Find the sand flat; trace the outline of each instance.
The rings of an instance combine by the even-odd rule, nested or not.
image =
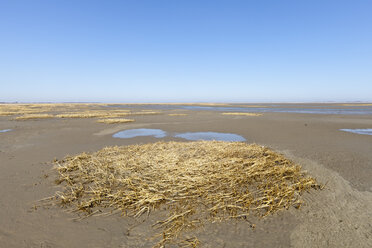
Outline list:
[[[55,177],[51,161],[55,158],[61,159],[68,154],[76,154],[86,151],[97,151],[106,146],[155,142],[159,139],[152,137],[138,137],[130,139],[115,139],[111,135],[120,130],[143,127],[177,133],[190,132],[213,132],[234,133],[245,137],[248,143],[256,143],[268,146],[286,155],[302,165],[310,174],[326,185],[326,189],[305,195],[307,202],[300,210],[290,209],[261,220],[251,219],[256,225],[255,229],[250,228],[245,221],[232,221],[207,225],[204,230],[197,231],[203,247],[372,247],[372,212],[367,210],[372,208],[372,136],[355,134],[339,131],[344,128],[356,129],[372,128],[372,116],[364,115],[323,115],[309,114],[267,113],[259,118],[227,118],[216,111],[189,111],[187,119],[183,120],[169,116],[165,110],[165,115],[147,115],[137,117],[135,123],[106,126],[89,119],[46,119],[38,121],[13,122],[9,116],[0,116],[0,129],[11,129],[15,131],[2,134],[0,141],[0,221],[0,245],[5,247],[150,247],[155,243],[145,239],[155,233],[151,226],[138,220],[117,215],[102,217],[87,218],[80,221],[72,221],[78,215],[65,212],[57,207],[34,207],[37,200],[53,195],[60,188],[53,183]],[[150,216],[150,223],[156,221],[161,212]],[[177,139],[170,136],[162,139],[166,141]]]

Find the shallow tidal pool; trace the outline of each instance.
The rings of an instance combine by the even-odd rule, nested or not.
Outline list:
[[[199,140],[204,140],[209,141],[213,140],[220,141],[246,141],[246,139],[239,135],[231,133],[209,132],[192,132],[180,133],[170,134],[163,130],[159,129],[149,129],[143,128],[141,129],[130,129],[118,132],[113,135],[114,138],[131,138],[143,136],[152,136],[158,138],[163,138],[167,136],[173,136],[171,137],[181,138],[194,141]]]
[[[186,133],[182,133],[174,135],[174,137],[181,138],[194,141],[199,140],[205,140],[209,141],[213,140],[222,141],[245,141],[247,140],[243,137],[239,135],[230,133],[210,132],[188,132]]]
[[[152,136],[156,138],[163,138],[167,136],[189,140],[206,140],[229,141],[245,141],[246,139],[239,135],[231,133],[206,132],[194,132],[180,133],[170,134],[163,130],[159,129],[140,128],[138,129],[130,129],[122,131],[116,133],[111,137],[117,138],[128,139],[143,136]]]
[[[167,133],[164,131],[160,129],[148,129],[142,128],[144,129],[130,129],[118,132],[113,135],[114,138],[132,138],[142,136],[152,136],[156,138],[162,138],[167,136]]]
[[[8,132],[13,130],[11,129],[3,129],[5,130],[0,130],[0,133],[3,133]]]
[[[359,134],[368,135],[372,135],[372,129],[340,129],[341,131],[354,133]]]

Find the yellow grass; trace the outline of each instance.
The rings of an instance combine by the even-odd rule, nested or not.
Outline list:
[[[92,110],[94,111],[71,112],[69,113],[64,113],[56,115],[57,117],[62,118],[104,118],[121,117],[129,115],[130,113],[125,111],[121,112],[121,111],[96,111]]]
[[[312,189],[321,189],[315,180],[302,171],[300,166],[287,159],[282,155],[262,146],[237,142],[200,141],[196,142],[158,142],[152,144],[108,147],[94,153],[83,153],[56,161],[58,176],[56,182],[62,184],[62,191],[56,193],[51,202],[75,211],[85,212],[87,216],[109,214],[116,210],[124,215],[136,217],[165,208],[169,216],[153,225],[159,232],[156,247],[164,247],[170,243],[195,247],[199,244],[197,237],[185,240],[184,234],[209,222],[237,219],[249,220],[250,214],[264,217],[291,207],[299,208],[302,203],[302,194]]]
[[[136,120],[130,119],[101,119],[96,122],[109,124],[124,123],[133,122]]]
[[[114,107],[106,108],[107,104],[101,104],[63,103],[62,104],[56,103],[50,104],[0,104],[0,116],[4,116],[25,115],[14,118],[14,119],[19,120],[23,120],[41,118],[47,118],[47,115],[28,115],[31,114],[38,114],[42,113],[49,112],[53,113],[55,117],[60,118],[117,118],[126,116],[131,115],[150,115],[161,114],[161,112],[150,111],[148,110],[144,110],[137,112],[132,112],[127,109],[115,109]]]
[[[15,111],[0,111],[0,116],[7,116],[16,115],[20,113],[16,111]]]
[[[0,116],[7,116],[23,114],[34,114],[44,112],[48,111],[47,110],[43,108],[36,108],[31,105],[27,105],[11,104],[0,104]]]
[[[143,111],[139,112],[133,112],[129,114],[131,115],[155,115],[162,114],[162,112],[148,111]]]
[[[262,114],[258,113],[253,113],[237,112],[225,112],[227,113],[222,113],[222,115],[230,115],[245,116],[262,116]]]
[[[26,115],[19,116],[14,119],[17,120],[24,120],[37,119],[41,119],[52,118],[56,117],[54,115],[46,114],[24,114]]]
[[[104,108],[105,104],[87,104],[61,103],[63,104],[55,103],[51,104],[47,103],[48,104],[0,104],[0,116],[9,116],[31,114],[38,114],[48,112],[52,112],[59,118],[107,118],[122,117],[130,114],[130,110],[124,109]],[[34,119],[30,117],[30,118],[21,117],[16,119]],[[146,112],[141,114],[153,114]]]
[[[170,116],[186,116],[189,114],[184,114],[178,113],[180,114],[175,113],[173,114],[167,114]]]
[[[61,118],[99,118],[103,118],[107,116],[107,114],[106,113],[98,112],[75,112],[73,113],[65,113],[56,115],[56,117]]]

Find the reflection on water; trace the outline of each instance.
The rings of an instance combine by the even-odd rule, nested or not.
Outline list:
[[[3,129],[5,130],[0,130],[0,133],[3,133],[11,131],[13,129]]]
[[[359,134],[368,135],[372,135],[372,129],[339,129],[342,131],[354,133]]]
[[[229,133],[209,132],[190,132],[186,133],[183,133],[174,135],[174,137],[187,139],[188,140],[208,140],[227,141],[245,141],[246,139],[240,135]]]
[[[113,135],[114,138],[132,138],[140,136],[152,136],[158,138],[162,138],[168,135],[167,134],[165,131],[164,131],[160,129],[148,129],[145,128],[141,129],[131,129],[118,132]]]
[[[246,139],[239,135],[230,133],[208,132],[189,132],[185,133],[181,133],[173,135],[172,136],[177,138],[181,138],[189,140],[206,140],[229,141],[245,141]],[[144,128],[140,129],[130,129],[118,132],[113,135],[114,138],[132,138],[142,136],[152,136],[158,138],[163,138],[167,136],[167,132],[160,129],[149,129]]]

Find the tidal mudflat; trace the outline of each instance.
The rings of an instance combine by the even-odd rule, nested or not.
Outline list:
[[[258,117],[221,115],[221,111],[203,109],[181,110],[188,115],[184,117],[169,116],[177,106],[170,105],[169,109],[126,105],[117,107],[100,104],[61,104],[41,106],[37,105],[15,105],[1,107],[0,125],[5,129],[16,127],[17,131],[0,137],[0,220],[0,244],[5,247],[151,247],[161,239],[148,239],[171,225],[190,227],[198,223],[191,206],[198,201],[192,199],[185,205],[191,208],[182,212],[180,207],[173,215],[167,215],[167,198],[171,202],[212,190],[215,194],[214,200],[228,199],[233,201],[212,205],[206,209],[214,213],[236,217],[239,200],[231,198],[236,193],[222,190],[229,178],[235,178],[243,184],[246,170],[259,169],[269,161],[273,166],[291,163],[301,166],[299,173],[305,172],[320,185],[326,185],[323,190],[306,190],[299,195],[303,204],[284,207],[262,219],[256,217],[254,211],[269,210],[272,193],[301,189],[300,184],[289,177],[280,191],[267,191],[270,197],[263,198],[263,205],[250,205],[252,212],[244,217],[220,221],[204,222],[204,228],[181,230],[189,242],[184,244],[208,247],[372,247],[371,213],[368,209],[372,209],[372,142],[369,136],[347,134],[339,130],[347,127],[354,130],[371,124],[372,114],[353,114],[349,115],[267,112]],[[193,142],[172,135],[186,133],[206,132],[236,134],[246,138],[250,142],[217,143],[224,145],[216,147],[208,145],[210,141],[197,141],[197,150],[187,146]],[[97,123],[100,118],[121,118],[129,113],[148,113],[150,108],[157,110],[157,114],[134,114],[129,117],[136,121],[128,123],[107,124]],[[57,180],[77,180],[72,174],[81,169],[93,174],[78,177],[88,184],[70,184],[72,191],[65,191],[66,181]],[[68,204],[68,198],[63,199],[57,192],[68,192],[80,200],[75,202],[80,211],[69,211],[77,208],[61,208],[61,204]],[[124,217],[132,209],[100,209],[101,203],[111,205],[111,201],[133,207],[136,216]],[[16,120],[15,117],[30,114],[43,113],[62,117]],[[331,108],[320,104],[315,106],[289,104],[284,108]],[[116,132],[137,129],[136,133],[126,133],[128,138],[114,138]],[[260,156],[254,156],[243,149],[250,145],[259,151]],[[101,176],[102,184],[89,184],[90,176]],[[247,194],[238,196],[251,203],[260,198]],[[203,182],[215,182],[219,187],[206,183],[199,189],[194,185]],[[207,196],[198,198],[207,206],[211,199]],[[183,186],[188,186],[192,194],[184,196]],[[120,189],[121,183],[131,190],[132,194]],[[119,187],[118,191],[110,191],[110,183]],[[154,166],[163,170],[152,176]],[[159,131],[149,133],[140,129],[151,129]],[[141,194],[150,198],[132,198]],[[177,163],[181,166],[177,170],[171,166]],[[369,106],[351,106],[356,109],[365,108]],[[121,163],[124,167],[115,167],[115,163]],[[70,161],[72,168],[64,169]],[[244,193],[242,188],[237,188],[237,192]],[[125,156],[120,149],[127,149]],[[171,185],[168,192],[164,185]],[[285,170],[285,175],[294,175]],[[266,104],[256,104],[259,108]],[[61,198],[48,198],[56,195]],[[255,192],[254,187],[247,189]]]
[[[287,113],[310,114],[337,115],[372,115],[372,105],[368,104],[315,104],[262,104],[258,105],[250,104],[208,104],[210,105],[202,104],[191,104],[187,105],[183,104],[174,104],[170,105],[164,104],[148,104],[144,105],[136,104],[134,105],[115,105],[113,106],[128,108],[128,107],[137,108],[168,110],[173,110],[177,109],[197,111],[215,111],[227,113],[245,112],[250,113]]]

